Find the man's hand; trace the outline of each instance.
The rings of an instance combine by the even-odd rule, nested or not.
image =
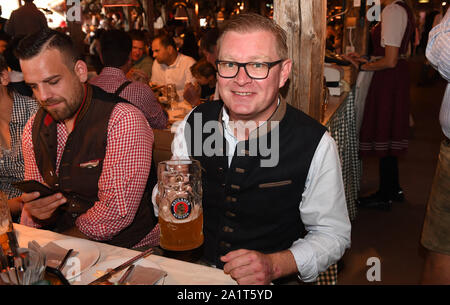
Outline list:
[[[270,256],[256,251],[241,249],[240,250],[232,251],[221,257],[221,259],[225,264],[223,269],[226,274],[228,274],[240,284],[242,285],[257,284],[270,284],[275,277],[275,272],[273,262]]]
[[[64,204],[67,200],[61,193],[57,193],[47,197],[39,198],[40,195],[39,192],[34,192],[32,193],[23,193],[20,197],[24,204],[23,208],[33,217],[40,220],[46,220],[50,218],[54,212],[60,205]]]
[[[196,106],[200,104],[201,92],[201,88],[199,84],[186,83],[184,89],[183,98],[187,101],[193,106]]]
[[[223,269],[225,273],[230,274],[232,278],[242,285],[255,284],[259,285],[264,284],[269,284],[275,279],[292,274],[298,273],[297,265],[291,251],[287,250],[270,254],[266,254],[256,251],[242,249],[232,251],[221,257],[221,259],[225,264]]]
[[[130,69],[126,76],[129,80],[134,81],[140,82],[145,84],[149,84],[149,79],[146,73],[143,71],[139,69]]]

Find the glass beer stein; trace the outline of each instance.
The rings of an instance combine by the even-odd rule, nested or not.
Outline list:
[[[191,250],[200,247],[203,243],[204,238],[203,233],[202,187],[200,162],[194,160],[169,160],[158,163],[158,194],[156,197],[158,208],[160,231],[160,245],[162,249],[173,251],[182,251]]]

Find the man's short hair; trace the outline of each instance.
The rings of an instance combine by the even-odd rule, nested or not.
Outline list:
[[[103,33],[100,37],[100,50],[104,66],[119,68],[126,64],[129,58],[132,47],[132,41],[130,37],[126,32],[119,30],[108,30]]]
[[[146,45],[147,43],[147,38],[144,31],[139,30],[131,30],[129,33],[130,36],[132,40],[141,41]]]
[[[220,45],[222,39],[226,33],[231,31],[241,33],[246,33],[255,31],[259,30],[271,32],[275,36],[277,44],[277,52],[281,59],[287,59],[288,57],[287,36],[285,30],[279,26],[276,22],[268,18],[258,14],[254,13],[243,13],[241,14],[235,15],[226,21],[221,29],[221,33],[217,42],[217,46],[218,52],[220,49]]]
[[[73,43],[70,37],[60,32],[49,28],[45,28],[35,33],[25,36],[20,42],[15,52],[17,57],[22,60],[28,60],[40,54],[45,49],[56,49],[60,51],[68,67],[73,67],[76,62],[82,58]]]
[[[177,50],[176,44],[174,40],[170,35],[166,34],[161,34],[154,38],[154,40],[158,40],[157,39],[161,42],[159,43],[166,48],[169,46],[172,46],[176,52]]]

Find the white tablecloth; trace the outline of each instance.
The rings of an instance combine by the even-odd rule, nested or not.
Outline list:
[[[156,255],[151,255],[145,258],[157,264],[168,274],[164,281],[164,285],[236,285],[237,283],[228,275],[224,274],[223,270],[177,260]],[[14,229],[16,230],[19,244],[20,247],[27,247],[29,241],[36,240],[39,244],[43,246],[51,241],[72,238],[72,237],[56,233],[51,231],[32,228],[18,224],[14,224]],[[97,246],[100,251],[100,257],[97,264],[108,260],[133,257],[139,254],[140,252],[93,241],[89,241]],[[83,284],[83,281],[73,281],[73,284]],[[97,270],[94,264],[91,269]]]

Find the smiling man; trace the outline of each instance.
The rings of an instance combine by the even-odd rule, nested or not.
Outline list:
[[[130,33],[132,40],[132,44],[131,59],[133,65],[128,75],[134,80],[140,76],[142,77],[142,81],[147,84],[150,80],[152,75],[152,71],[153,61],[152,57],[147,55],[146,48],[147,48],[145,34],[141,31],[135,30]]]
[[[256,14],[238,14],[225,24],[218,42],[217,83],[222,101],[209,102],[196,107],[179,126],[173,144],[173,158],[196,158],[202,165],[204,223],[204,260],[211,265],[222,268],[241,284],[267,284],[274,280],[283,281],[293,275],[306,282],[314,281],[320,273],[339,260],[350,245],[350,226],[346,205],[339,158],[335,142],[323,126],[299,110],[292,107],[280,96],[279,91],[285,84],[291,71],[292,62],[288,57],[285,31],[271,20]],[[277,162],[268,165],[264,162],[274,154],[278,155]],[[214,155],[209,148],[211,139],[215,139]],[[269,154],[262,148],[270,142]]]
[[[25,193],[21,196],[23,207],[21,223],[30,226],[38,227],[130,248],[159,244],[159,230],[145,192],[151,161],[153,134],[142,112],[129,103],[94,86],[87,84],[87,64],[80,59],[69,37],[56,31],[46,29],[22,39],[16,51],[19,58],[25,81],[32,89],[41,106],[36,115],[29,120],[23,132],[23,150],[26,180],[36,180],[47,185],[57,192],[53,195],[41,198],[39,192]]]

